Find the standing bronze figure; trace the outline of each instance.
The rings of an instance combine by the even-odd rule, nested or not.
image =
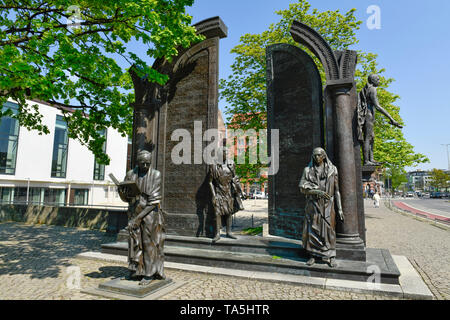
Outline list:
[[[368,82],[364,88],[360,91],[359,95],[357,112],[358,114],[358,126],[357,124],[358,140],[362,143],[363,151],[364,165],[380,165],[380,163],[375,161],[373,152],[374,138],[375,108],[389,119],[391,124],[399,128],[403,128],[400,124],[394,120],[390,114],[383,108],[379,104],[377,96],[377,89],[380,81],[379,76],[375,74],[371,74],[368,78]]]
[[[337,210],[339,218],[343,221],[345,217],[343,215],[339,190],[338,173],[337,169],[331,162],[322,148],[315,148],[313,152],[311,161],[304,170],[299,186],[302,193],[306,195],[305,220],[303,230],[303,246],[310,255],[310,259],[306,264],[313,265],[317,258],[327,262],[330,267],[335,267],[336,247],[335,218],[335,206]]]
[[[129,234],[128,259],[130,274],[129,279],[138,280],[140,285],[146,285],[155,279],[165,279],[164,270],[164,258],[165,224],[164,218],[160,207],[161,195],[161,175],[159,171],[150,168],[151,162],[151,153],[147,151],[140,151],[137,156],[137,167],[127,172],[124,183],[119,186],[118,191],[122,200],[129,203],[128,216],[129,222],[127,228]]]
[[[215,242],[220,239],[220,232],[222,225],[222,221],[224,221],[226,226],[226,236],[229,238],[236,239],[236,237],[231,233],[232,215],[238,211],[244,209],[241,198],[242,192],[239,180],[235,173],[235,163],[227,161],[227,154],[225,148],[223,150],[223,162],[210,165],[208,175],[211,194],[211,202],[216,221],[216,234],[212,241]]]

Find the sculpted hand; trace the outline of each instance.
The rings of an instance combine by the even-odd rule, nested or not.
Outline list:
[[[314,194],[321,198],[324,198],[328,200],[331,199],[330,195],[325,192],[321,190],[314,190]]]
[[[135,219],[133,219],[129,221],[128,226],[130,230],[134,230],[139,228],[139,226],[140,222]]]
[[[391,124],[399,128],[403,128],[403,126],[401,125],[396,121],[392,119],[391,122]]]

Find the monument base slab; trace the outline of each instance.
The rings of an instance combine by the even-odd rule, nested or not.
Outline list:
[[[143,298],[151,294],[172,284],[173,284],[172,279],[156,280],[151,281],[151,283],[147,285],[140,285],[139,281],[133,280],[135,281],[118,278],[106,282],[99,285],[98,289],[101,290],[137,298]]]
[[[222,238],[214,244],[211,239],[168,235],[165,244],[165,261],[171,262],[222,268],[280,273],[326,278],[359,281],[368,281],[373,274],[370,266],[377,265],[380,271],[380,283],[393,284],[398,284],[400,274],[388,250],[366,248],[365,253],[366,257],[363,261],[355,259],[351,260],[345,260],[337,257],[337,268],[332,268],[321,262],[308,267],[307,263],[309,256],[302,247],[301,241],[277,237],[255,237],[238,235],[238,240]],[[119,243],[102,244],[102,253],[126,256],[128,251],[127,243]]]
[[[372,178],[372,174],[376,171],[377,167],[378,166],[372,165],[364,165],[361,167],[362,175],[362,181],[364,182],[368,182],[373,180]]]

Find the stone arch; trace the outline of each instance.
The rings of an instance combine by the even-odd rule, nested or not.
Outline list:
[[[305,46],[317,56],[321,62],[324,67],[326,75],[327,81],[340,79],[340,72],[337,60],[333,50],[328,44],[315,30],[303,23],[294,20],[291,26],[290,32],[294,40],[299,43]]]

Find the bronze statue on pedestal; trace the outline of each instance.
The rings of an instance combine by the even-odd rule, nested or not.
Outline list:
[[[238,211],[244,209],[241,198],[242,190],[239,180],[235,173],[235,166],[234,162],[228,162],[226,149],[223,147],[223,159],[222,163],[218,163],[209,166],[208,175],[209,183],[211,194],[211,201],[216,221],[216,233],[213,242],[220,240],[220,232],[222,225],[222,221],[224,221],[226,226],[226,237],[233,239],[237,238],[231,233],[232,215]]]
[[[129,233],[128,254],[128,268],[130,271],[130,275],[128,279],[140,281],[139,285],[148,285],[153,279],[165,279],[164,270],[164,258],[165,224],[164,218],[160,207],[161,195],[161,175],[159,171],[150,168],[151,162],[151,153],[147,151],[140,151],[137,156],[137,167],[127,173],[124,182],[120,184],[118,188],[119,194],[122,200],[129,203],[128,216],[129,222],[126,229]]]
[[[335,215],[336,208],[339,217],[343,222],[344,218],[342,210],[337,169],[331,162],[322,148],[315,148],[313,152],[311,161],[304,171],[299,186],[302,193],[306,195],[305,219],[304,223],[302,240],[304,249],[310,254],[310,258],[306,264],[313,265],[317,259],[321,259],[329,264],[330,267],[336,267],[336,250]]]
[[[390,114],[383,108],[379,104],[377,96],[377,89],[380,81],[379,76],[375,74],[371,74],[368,78],[368,82],[364,88],[360,92],[358,98],[358,106],[357,110],[358,116],[358,123],[357,127],[358,139],[362,144],[363,151],[364,165],[380,165],[381,163],[375,161],[373,149],[374,139],[375,109],[379,111],[389,119],[391,124],[399,128],[403,128],[400,124],[394,120]]]

